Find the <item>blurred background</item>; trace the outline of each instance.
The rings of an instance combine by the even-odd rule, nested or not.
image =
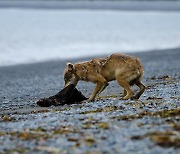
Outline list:
[[[68,59],[108,54],[115,52],[141,52],[162,49],[176,48],[180,46],[180,1],[176,0],[163,1],[155,0],[83,0],[67,0],[69,1],[61,0],[0,0],[0,66],[6,66],[11,65],[32,63],[44,61],[64,59]]]

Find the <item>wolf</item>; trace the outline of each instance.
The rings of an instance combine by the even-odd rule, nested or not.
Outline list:
[[[142,82],[142,78],[144,71],[143,67],[139,59],[135,57],[129,55],[116,53],[104,58],[96,58],[89,61],[82,62],[73,64],[74,63],[67,62],[64,74],[65,87],[71,84],[75,85],[76,86],[79,80],[81,80],[95,83],[96,84],[96,88],[95,89],[87,101],[89,102],[94,101],[96,96],[100,94],[109,84],[107,83],[113,80],[116,80],[119,85],[123,88],[124,88],[124,92],[122,98],[123,100],[132,99],[138,99],[142,95],[145,90],[145,86]],[[132,85],[137,85],[140,89],[138,93],[135,95],[131,88]]]

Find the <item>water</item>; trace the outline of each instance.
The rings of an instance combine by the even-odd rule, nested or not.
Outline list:
[[[15,9],[11,8],[9,9],[0,9],[0,66],[28,63],[57,59],[66,59],[96,55],[108,54],[114,52],[123,52],[146,51],[156,49],[176,48],[180,46],[180,12],[134,11],[124,11],[102,10],[83,10],[73,9],[69,10],[27,9]]]

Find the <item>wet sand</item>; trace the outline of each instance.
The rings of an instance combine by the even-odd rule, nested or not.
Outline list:
[[[132,53],[132,55],[139,57],[143,64],[145,71],[143,81],[147,87],[146,91],[138,101],[125,101],[119,100],[122,89],[116,82],[111,82],[109,86],[100,96],[95,102],[54,107],[44,108],[36,106],[36,101],[43,97],[48,97],[55,94],[63,88],[63,73],[66,62],[65,60],[53,61],[24,65],[0,67],[0,146],[0,153],[7,152],[15,152],[30,153],[34,152],[71,153],[86,153],[84,152],[100,153],[104,152],[111,153],[180,153],[180,137],[180,126],[179,122],[180,118],[180,64],[180,48],[164,50],[138,53]],[[94,87],[92,83],[80,82],[77,87],[84,95],[89,96]],[[92,59],[92,57],[87,58],[70,60],[73,62]]]

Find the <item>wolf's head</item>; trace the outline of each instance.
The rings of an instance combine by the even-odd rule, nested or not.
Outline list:
[[[72,84],[76,86],[78,82],[78,76],[76,74],[74,64],[68,62],[66,65],[65,71],[64,72],[64,76],[65,86],[64,87],[68,86],[68,85]]]

